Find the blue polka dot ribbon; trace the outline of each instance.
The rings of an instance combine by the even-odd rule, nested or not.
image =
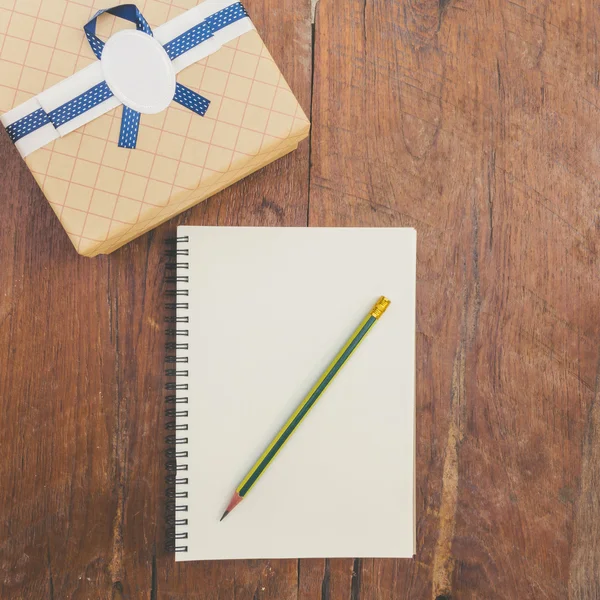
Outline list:
[[[214,33],[236,21],[248,16],[246,11],[242,4],[238,2],[227,7],[210,16],[204,21],[165,45],[164,48],[171,59],[174,60],[186,52],[212,37]]]
[[[41,108],[8,126],[6,130],[14,143],[41,128],[50,124],[57,128],[97,106],[114,95],[106,82],[101,82],[63,105],[48,113]],[[174,60],[212,37],[218,31],[239,20],[249,16],[241,3],[237,2],[215,13],[196,26],[166,44],[164,48],[170,58]],[[152,30],[140,11],[134,4],[125,4],[111,8],[99,10],[84,27],[85,34],[94,53],[100,61],[105,43],[96,36],[97,19],[105,13],[130,21],[136,25],[137,30],[153,36]],[[118,146],[132,149],[136,148],[142,114],[124,105]],[[208,99],[177,82],[173,100],[201,116],[205,115],[210,103]]]
[[[15,142],[44,126],[52,123],[47,113],[43,109],[39,109],[15,122],[7,127],[6,130],[12,141]]]
[[[141,116],[140,113],[124,105],[123,109],[120,134],[118,145],[123,148],[135,149],[138,135]]]
[[[113,96],[113,94],[106,82],[102,82],[58,108],[48,114],[49,119],[57,128],[101,103]]]

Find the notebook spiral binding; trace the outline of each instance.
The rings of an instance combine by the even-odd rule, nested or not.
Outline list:
[[[182,316],[182,312],[189,310],[189,305],[183,298],[188,296],[189,292],[183,284],[189,283],[188,275],[181,274],[189,270],[189,262],[184,262],[190,251],[185,245],[190,242],[188,236],[167,240],[167,244],[172,247],[165,252],[169,260],[166,266],[165,280],[167,284],[166,295],[169,300],[165,306],[167,315],[164,322],[173,326],[166,328],[166,369],[165,374],[167,378],[165,402],[166,429],[168,433],[165,439],[167,447],[165,452],[166,458],[166,546],[167,552],[188,552],[188,546],[182,540],[188,540],[188,533],[184,529],[188,524],[187,514],[189,505],[185,502],[189,493],[180,489],[189,483],[183,472],[188,471],[188,451],[186,447],[188,439],[184,432],[188,431],[186,420],[189,411],[185,410],[188,401],[188,383],[180,383],[182,378],[188,378],[188,369],[179,365],[188,364],[188,358],[185,354],[189,349],[189,344],[180,340],[189,336],[189,330],[184,327],[189,321],[189,315]]]

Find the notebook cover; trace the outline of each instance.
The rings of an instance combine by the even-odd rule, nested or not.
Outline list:
[[[332,557],[408,557],[414,554],[414,378],[416,233],[411,229],[237,228],[179,227],[178,304],[179,358],[176,397],[185,398],[172,440],[180,440],[175,449],[186,453],[177,462],[185,467],[173,504],[188,507],[176,532],[177,560]],[[219,521],[235,488],[381,294],[391,299],[391,305],[320,398],[318,402],[244,500],[223,522]]]

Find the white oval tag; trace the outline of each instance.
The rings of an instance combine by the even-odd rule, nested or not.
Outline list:
[[[124,105],[141,113],[154,114],[161,112],[169,106],[174,97],[176,89],[176,74],[171,60],[162,46],[155,38],[140,31],[124,30],[115,34],[107,41],[103,50],[101,62],[106,82],[113,93]]]

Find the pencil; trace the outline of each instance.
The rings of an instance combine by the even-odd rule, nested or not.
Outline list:
[[[244,498],[276,456],[298,426],[303,420],[339,371],[349,358],[360,343],[386,310],[390,303],[383,295],[377,302],[342,348],[304,399],[296,409],[282,428],[253,466],[236,489],[225,511],[220,520],[222,521]]]

